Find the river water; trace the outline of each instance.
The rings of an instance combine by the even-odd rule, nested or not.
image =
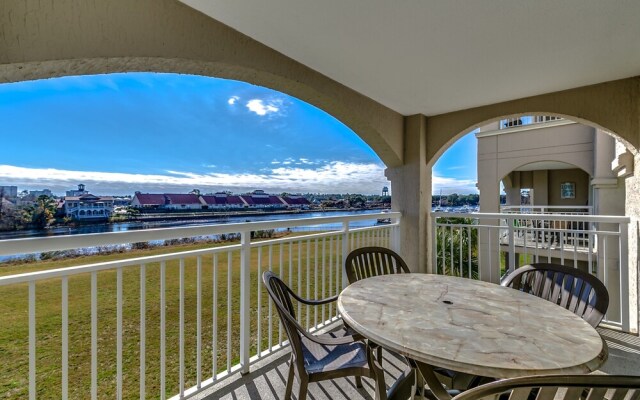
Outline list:
[[[194,220],[173,220],[146,222],[135,221],[130,222],[95,224],[72,227],[56,227],[43,230],[25,230],[0,233],[0,240],[36,237],[114,232],[160,228],[195,226],[211,224],[224,224],[265,221],[286,220],[319,217],[341,216],[380,213],[382,210],[362,210],[358,211],[342,211],[308,212],[285,214],[251,215],[228,216]],[[354,221],[350,223],[350,227],[363,227],[375,225],[376,220],[366,220],[364,221]],[[342,224],[324,224],[321,229],[339,229]],[[305,228],[296,229],[291,230],[305,230]]]

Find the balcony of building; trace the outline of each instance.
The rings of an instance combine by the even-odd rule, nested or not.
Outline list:
[[[285,340],[257,275],[270,268],[276,271],[296,290],[313,298],[338,292],[344,283],[340,264],[347,251],[369,243],[397,248],[415,272],[450,273],[495,282],[515,265],[551,257],[585,268],[603,279],[615,299],[602,331],[612,351],[608,365],[618,372],[637,373],[638,338],[622,332],[637,333],[638,229],[640,209],[637,150],[640,146],[638,94],[640,65],[638,3],[587,2],[578,8],[571,2],[549,4],[517,1],[505,3],[411,2],[208,2],[200,0],[115,0],[95,2],[25,0],[2,2],[0,17],[0,81],[8,83],[61,76],[138,71],[171,72],[235,79],[279,90],[321,108],[351,128],[385,163],[393,194],[393,209],[403,213],[382,215],[393,222],[380,227],[350,228],[352,217],[336,222],[340,227],[305,235],[253,240],[251,232],[295,228],[298,223],[329,224],[336,221],[290,221],[2,241],[0,255],[39,254],[29,273],[5,267],[1,281],[3,322],[0,329],[10,329],[1,367],[6,397],[142,398],[187,397],[191,395],[280,397]],[[482,214],[462,214],[463,221],[443,221],[455,215],[429,215],[432,163],[454,140],[484,125],[496,123],[495,131],[537,127],[540,123],[525,124],[522,115],[554,115],[613,133],[631,151],[616,158],[615,178],[625,180],[626,197],[621,213],[548,217],[537,214],[499,214],[499,181],[519,164],[481,189]],[[104,247],[118,253],[117,259],[85,264],[80,257],[46,263],[62,251]],[[349,380],[337,380],[311,388],[314,398],[349,398],[356,395]],[[304,327],[325,328],[337,319],[334,307],[300,313]],[[159,254],[127,255],[129,248],[146,251],[148,242],[167,242]],[[199,247],[187,247],[194,236],[217,237]],[[537,142],[556,148],[564,137],[538,138]],[[575,228],[547,223],[564,219],[579,221]],[[594,249],[584,266],[578,248]],[[455,238],[471,238],[471,246],[455,246]],[[478,171],[496,173],[495,159]],[[513,179],[528,179],[529,171],[517,171]],[[605,190],[612,182],[606,177],[597,183]],[[543,122],[561,125],[564,119]]]
[[[265,271],[274,271],[302,296],[317,299],[339,294],[346,284],[342,260],[351,249],[373,245],[398,249],[401,238],[399,212],[333,217],[160,229],[99,234],[6,240],[0,242],[0,255],[35,260],[31,254],[41,261],[29,264],[29,272],[15,259],[0,278],[1,297],[12,300],[2,309],[5,320],[0,336],[12,362],[0,367],[2,379],[13,382],[6,394],[16,397],[36,396],[111,398],[187,398],[282,398],[286,378],[287,338],[259,277]],[[487,280],[493,275],[508,272],[514,263],[513,256],[504,257],[504,247],[515,248],[518,232],[533,228],[516,226],[513,221],[561,218],[546,214],[435,214],[433,272]],[[628,332],[637,331],[635,297],[624,276],[612,275],[618,264],[623,275],[626,263],[599,254],[584,266],[604,281],[611,295],[611,306],[600,331],[610,347],[610,358],[600,372],[614,373],[640,367],[640,341]],[[567,216],[562,218],[587,218],[589,229],[584,232],[594,243],[616,247],[624,254],[627,217]],[[365,391],[357,390],[350,379],[337,379],[309,387],[314,398],[371,398],[372,382],[365,383]],[[312,331],[332,329],[340,318],[334,305],[314,308],[298,305],[297,314],[301,325]],[[386,353],[384,364],[389,385],[404,370],[404,362]],[[573,250],[567,248],[561,263],[583,267]],[[485,228],[496,241],[481,248],[477,239]],[[526,261],[542,261],[549,251],[529,252]],[[489,248],[495,258],[486,266],[478,254]],[[564,231],[542,225],[537,231],[549,235]],[[483,222],[497,218],[506,222],[497,227]],[[375,224],[379,218],[391,219],[389,224]],[[455,236],[473,238],[467,241],[450,240]]]

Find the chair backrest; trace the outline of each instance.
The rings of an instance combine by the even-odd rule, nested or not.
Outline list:
[[[557,304],[581,317],[595,328],[600,323],[606,313],[609,303],[609,294],[603,283],[595,276],[575,268],[555,264],[537,263],[520,267],[503,279],[500,285],[514,288]]]
[[[359,280],[375,276],[399,273],[409,273],[410,271],[405,262],[398,254],[388,248],[378,247],[365,247],[356,249],[349,253],[346,259],[345,264],[346,271],[349,283],[353,283]]]
[[[300,363],[299,367],[303,366],[303,358],[300,334],[297,326],[286,317],[287,314],[295,320],[295,308],[291,299],[290,289],[277,275],[270,271],[263,272],[263,281],[269,295],[277,309],[281,322],[284,327],[292,348],[293,355],[296,362]]]
[[[454,397],[453,400],[506,399],[510,400],[521,399],[541,400],[546,399],[579,400],[586,399],[599,400],[606,399],[611,400],[636,399],[640,397],[640,377],[636,376],[606,375],[549,375],[545,376],[533,376],[509,379],[494,382],[473,388]]]

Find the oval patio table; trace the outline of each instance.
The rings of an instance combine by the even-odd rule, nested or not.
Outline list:
[[[528,375],[586,373],[596,370],[606,360],[608,352],[606,345],[594,328],[573,313],[546,300],[516,290],[491,283],[464,278],[427,274],[399,274],[373,277],[355,282],[342,291],[338,300],[338,309],[345,323],[363,336],[384,347],[415,361],[431,390],[439,398],[449,398],[448,393],[438,384],[431,365],[471,374],[499,378],[507,378]]]

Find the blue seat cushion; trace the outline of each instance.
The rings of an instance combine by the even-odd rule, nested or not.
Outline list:
[[[313,373],[333,371],[341,369],[359,367],[367,367],[368,365],[365,345],[361,342],[355,342],[347,344],[333,346],[321,345],[301,336],[301,339],[305,368],[308,373]],[[339,337],[344,336],[344,332],[339,331],[321,335],[328,337]]]

